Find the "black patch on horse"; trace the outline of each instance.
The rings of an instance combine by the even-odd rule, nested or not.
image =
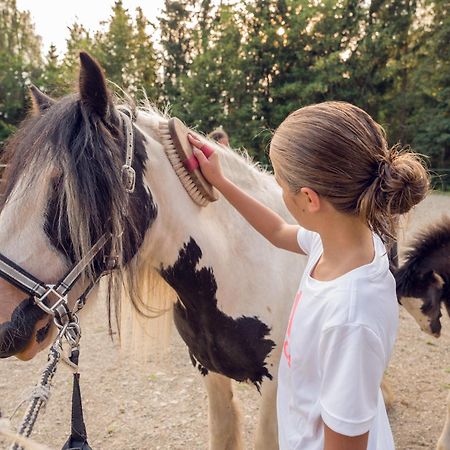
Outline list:
[[[198,270],[196,267],[202,255],[202,251],[193,238],[180,250],[178,259],[173,266],[160,269],[160,274],[178,294],[178,299],[174,309],[174,320],[177,328],[182,338],[187,345],[193,364],[198,367],[203,376],[207,374],[209,370],[239,381],[251,381],[259,390],[264,377],[273,379],[266,366],[265,360],[275,345],[273,341],[266,338],[270,332],[269,327],[256,317],[250,317],[244,316],[234,319],[218,309],[216,296],[217,285],[212,268],[205,267]]]

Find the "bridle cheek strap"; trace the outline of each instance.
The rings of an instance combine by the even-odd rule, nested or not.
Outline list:
[[[104,247],[111,237],[111,233],[105,233],[99,239],[80,261],[56,284],[47,284],[37,278],[24,269],[19,266],[0,253],[0,277],[4,279],[33,298],[36,305],[49,314],[54,317],[60,306],[67,302],[67,295],[80,277],[86,268]],[[52,293],[56,295],[57,300],[51,307],[47,306],[46,298]],[[89,290],[93,287],[90,284]]]

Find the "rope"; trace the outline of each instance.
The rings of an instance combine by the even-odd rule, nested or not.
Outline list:
[[[60,353],[56,346],[59,344],[54,344],[49,350],[47,367],[46,366],[41,375],[40,383],[36,385],[32,392],[29,406],[23,418],[19,431],[19,435],[26,437],[29,437],[31,433],[40,410],[46,403],[49,397],[50,385],[57,368],[57,364],[60,358]],[[16,442],[10,448],[10,450],[23,450],[23,447]]]

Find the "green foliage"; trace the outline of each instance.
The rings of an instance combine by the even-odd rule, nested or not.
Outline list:
[[[29,13],[17,11],[16,0],[0,0],[0,147],[6,137],[13,131],[15,127],[24,117],[28,108],[27,88],[31,79],[39,78],[42,62],[40,51],[40,39],[35,34]]]
[[[125,9],[122,0],[116,0],[109,17],[94,35],[79,23],[72,24],[65,55],[58,55],[56,47],[51,47],[45,58],[41,58],[40,41],[34,33],[29,13],[17,11],[15,0],[0,0],[0,141],[11,132],[24,115],[27,102],[26,87],[31,80],[51,95],[59,96],[71,91],[77,78],[80,50],[88,51],[100,61],[109,79],[139,100],[145,94],[157,105],[169,105],[172,113],[205,133],[221,125],[229,133],[233,147],[244,147],[261,162],[267,163],[267,146],[271,133],[290,112],[309,104],[333,99],[349,101],[367,110],[387,131],[391,144],[399,142],[429,156],[433,167],[450,167],[450,24],[448,0],[251,0],[244,2],[201,0],[166,0],[157,24],[150,24],[139,7],[133,14]]]

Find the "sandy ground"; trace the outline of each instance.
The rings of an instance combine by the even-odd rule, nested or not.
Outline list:
[[[83,332],[81,361],[84,407],[90,444],[94,450],[206,449],[208,441],[207,422],[207,401],[200,374],[191,366],[186,347],[175,332],[170,351],[163,361],[152,361],[144,366],[124,360],[108,336],[104,305],[97,304],[83,320]],[[404,450],[434,449],[444,423],[447,393],[450,388],[450,324],[448,318],[444,316],[442,337],[438,340],[420,332],[413,320],[401,310],[400,330],[392,361],[387,373],[396,397],[390,417],[397,449]],[[55,378],[50,401],[44,414],[39,418],[33,435],[36,440],[57,449],[61,448],[69,433],[70,419],[71,374],[62,364]],[[4,416],[10,415],[27,390],[35,383],[46,360],[46,354],[41,354],[31,362],[23,363],[14,359],[2,360],[0,364],[0,408]],[[432,195],[415,209],[406,227],[405,238],[450,210],[450,196]],[[242,403],[247,447],[252,448],[252,435],[256,421],[259,395],[252,386],[236,383],[235,390]],[[23,413],[23,407],[13,421],[17,424]],[[0,440],[0,448],[7,448],[5,442]]]

